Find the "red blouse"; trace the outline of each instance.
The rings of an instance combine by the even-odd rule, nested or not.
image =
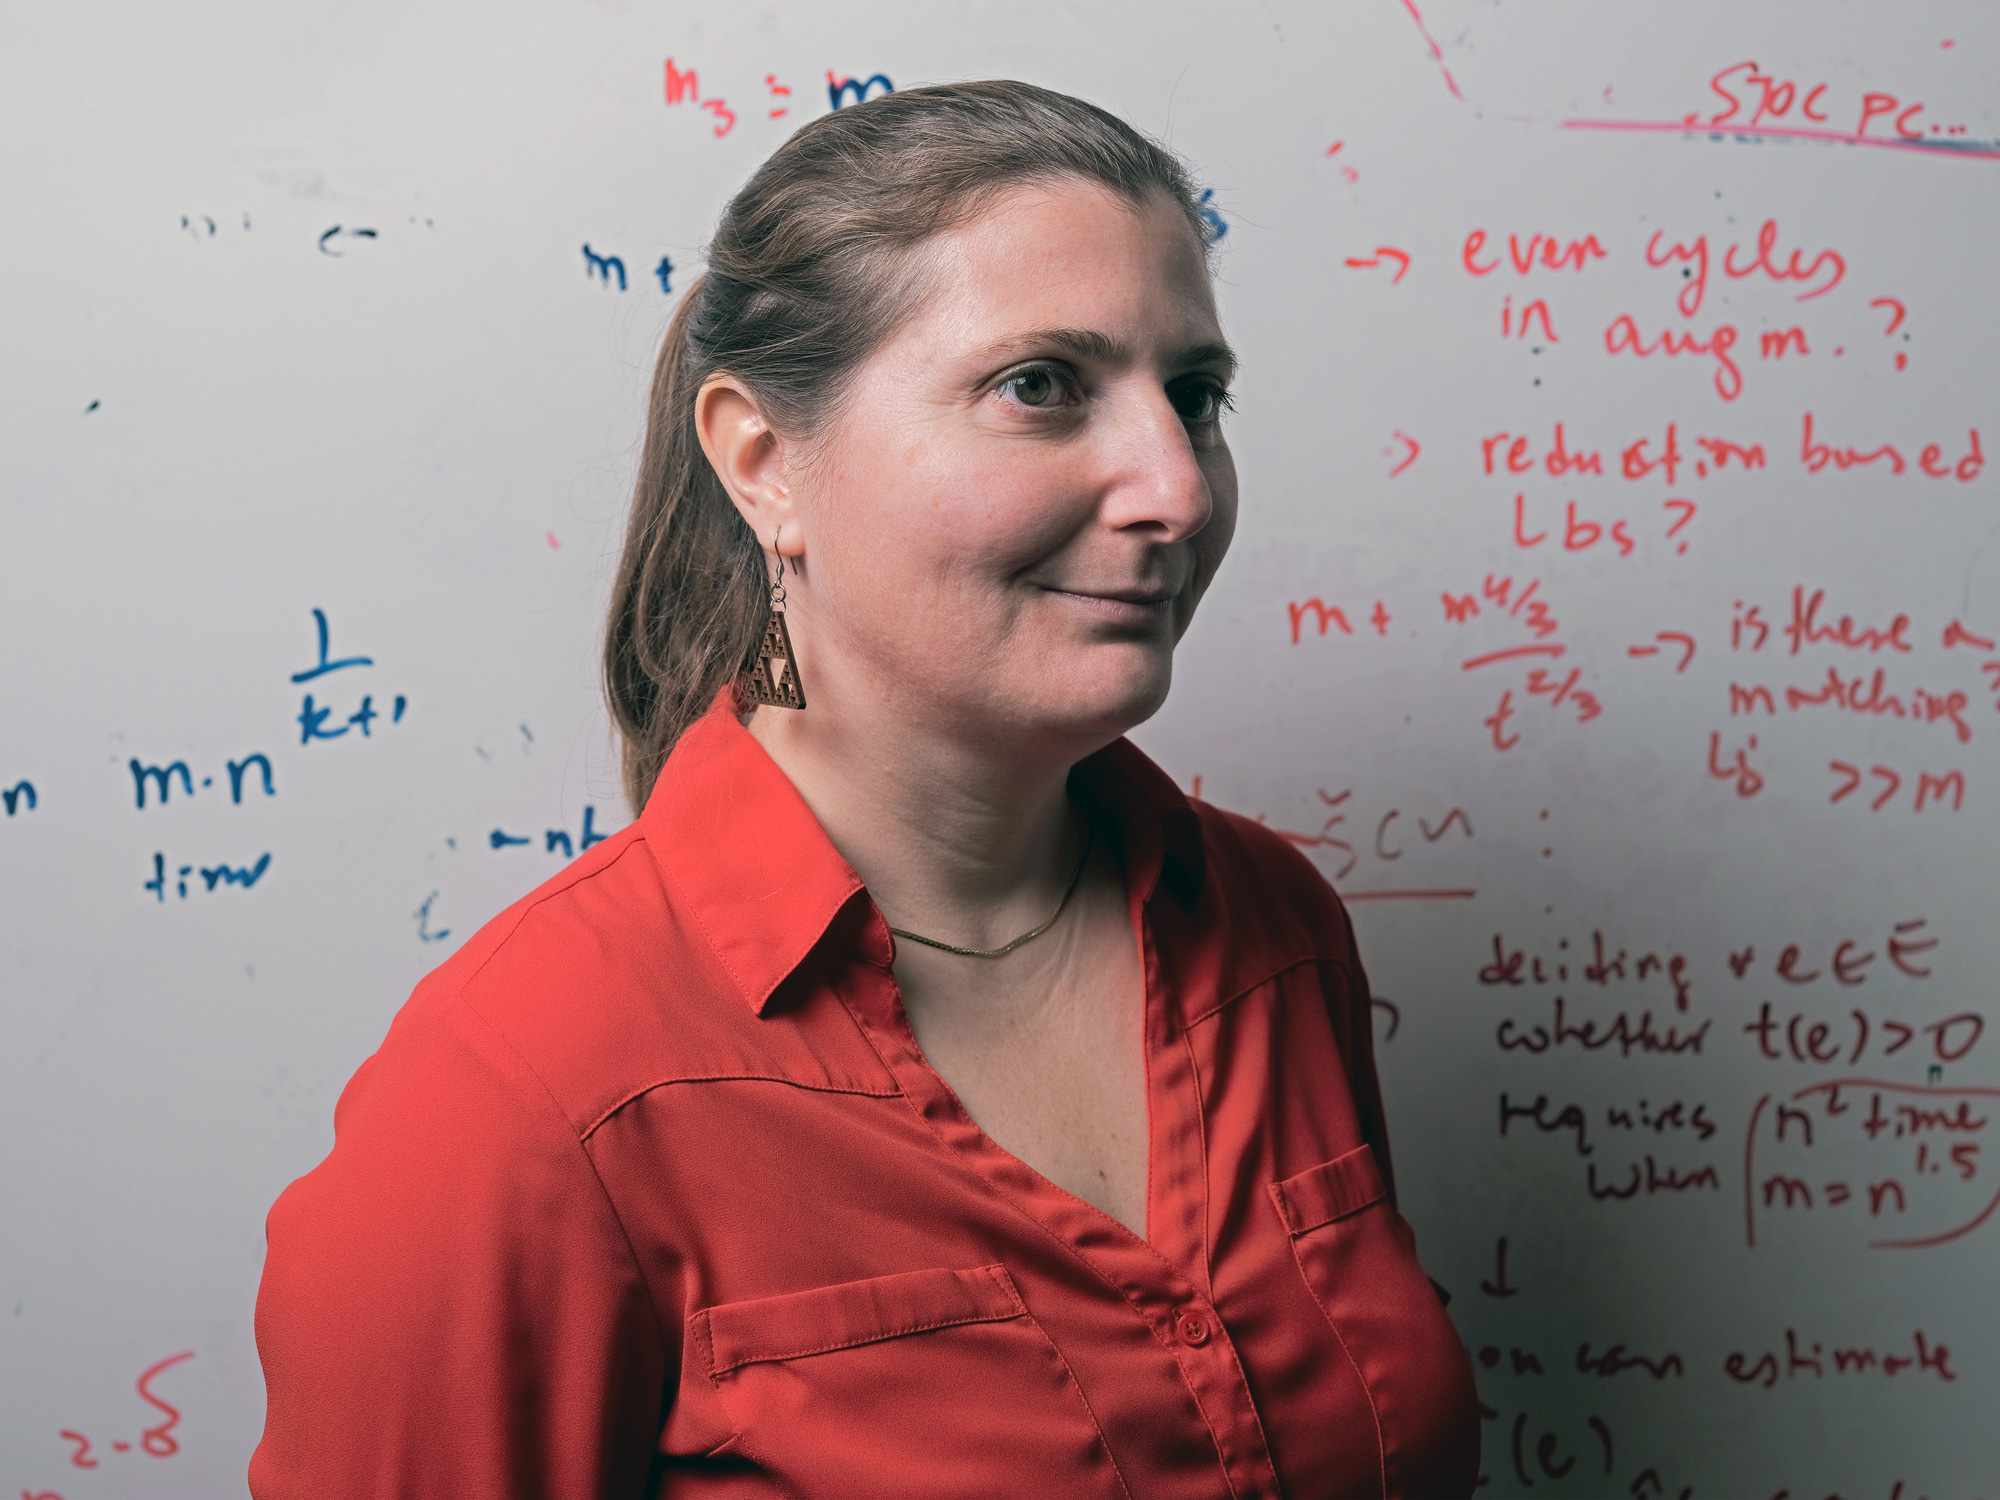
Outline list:
[[[1049,1182],[985,1136],[920,1053],[899,1001],[885,920],[782,772],[720,703],[675,749],[640,819],[499,916],[422,983],[338,1102],[334,1150],[273,1207],[255,1323],[269,1404],[249,1483],[259,1500],[642,1496],[1009,1500],[1035,1495],[1137,1500],[1467,1496],[1475,1483],[1479,1424],[1469,1362],[1393,1204],[1364,980],[1343,907],[1305,858],[1259,825],[1189,800],[1124,740],[1079,765],[1071,785],[1122,855],[1146,984],[1147,1239]]]

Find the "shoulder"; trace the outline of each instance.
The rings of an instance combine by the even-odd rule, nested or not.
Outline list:
[[[1256,992],[1283,1003],[1308,1003],[1344,1013],[1365,985],[1346,912],[1328,882],[1310,860],[1282,836],[1258,822],[1190,798],[1187,805],[1200,831],[1201,876],[1191,898],[1180,897],[1181,918],[1154,924],[1154,936],[1179,972],[1188,995],[1190,1021],[1217,1013]]]
[[[676,1026],[675,989],[702,985],[697,956],[671,942],[671,908],[640,834],[630,829],[614,835],[493,918],[417,985],[376,1050],[352,1075],[335,1107],[333,1151],[280,1197],[267,1224],[274,1253],[285,1266],[360,1276],[352,1254],[327,1248],[335,1240],[368,1246],[371,1257],[407,1268],[399,1293],[418,1297],[432,1283],[500,1253],[533,1224],[561,1231],[538,1236],[548,1257],[578,1253],[611,1275],[630,1276],[629,1254],[588,1140],[605,1099],[658,1072]],[[680,1011],[727,1014],[725,1007],[682,1005]],[[680,1025],[698,1047],[700,1029]]]
[[[476,1072],[511,1094],[516,1108],[580,1139],[621,1103],[654,1082],[740,1061],[756,1022],[686,904],[676,900],[665,869],[637,823],[608,838],[487,922],[417,987],[394,1020],[381,1046],[355,1076],[339,1107],[343,1114],[428,1086],[427,1080]]]
[[[264,1435],[251,1466],[257,1495],[450,1493],[635,1494],[648,1445],[676,1325],[662,1316],[571,1106],[550,1083],[545,1059],[477,1003],[485,975],[509,970],[519,941],[530,972],[544,959],[534,930],[592,870],[615,869],[621,853],[611,849],[511,908],[426,979],[340,1096],[332,1152],[284,1191],[270,1211],[255,1323],[268,1394]],[[520,1432],[539,1436],[524,1450]]]
[[[1260,822],[1192,798],[1188,802],[1199,820],[1203,834],[1204,892],[1212,892],[1234,922],[1247,923],[1280,947],[1349,965],[1354,951],[1352,928],[1344,905],[1316,864],[1286,837]]]
[[[406,1315],[419,1327],[443,1287],[494,1289],[503,1262],[532,1240],[538,1267],[589,1268],[592,1284],[635,1284],[632,1258],[575,1118],[531,1046],[478,1003],[484,975],[508,971],[517,939],[533,955],[539,912],[562,901],[565,887],[588,884],[591,871],[617,867],[622,852],[608,846],[491,921],[421,983],[395,1018],[384,1041],[349,1080],[335,1108],[334,1148],[319,1165],[285,1189],[267,1219],[268,1259],[259,1319],[292,1330],[344,1327],[337,1301],[349,1299],[349,1322],[367,1308],[368,1338],[395,1344],[394,1326]]]
[[[1076,772],[1090,797],[1115,811],[1126,830],[1128,858],[1138,857],[1144,870],[1155,846],[1163,852],[1159,878],[1182,915],[1156,926],[1156,933],[1210,992],[1211,1006],[1221,1006],[1283,972],[1309,965],[1341,972],[1349,983],[1334,979],[1330,988],[1343,991],[1362,979],[1352,931],[1344,907],[1319,868],[1284,835],[1255,820],[1225,810],[1183,792],[1171,777],[1128,739],[1121,739],[1079,765]]]

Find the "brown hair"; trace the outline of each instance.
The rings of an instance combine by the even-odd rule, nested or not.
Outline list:
[[[642,807],[673,745],[723,687],[744,674],[760,639],[770,586],[758,539],[736,510],[703,453],[694,426],[694,398],[709,377],[724,370],[747,386],[777,431],[806,439],[823,430],[854,371],[896,330],[918,300],[910,251],[974,215],[999,192],[1030,181],[1072,177],[1103,185],[1136,204],[1162,193],[1182,208],[1201,241],[1208,239],[1187,170],[1173,154],[1106,111],[1072,97],[1018,82],[990,81],[898,91],[822,116],[791,136],[727,205],[708,250],[706,272],[684,290],[659,354],[626,536],[614,581],[603,655],[609,709],[622,735],[622,780],[635,812]]]

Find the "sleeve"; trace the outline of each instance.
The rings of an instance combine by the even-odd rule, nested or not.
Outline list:
[[[578,1135],[527,1065],[462,1002],[454,1001],[425,1017],[406,1016],[346,1088],[335,1114],[336,1144],[324,1163],[286,1189],[267,1218],[268,1249],[254,1320],[267,1389],[267,1421],[248,1474],[255,1500],[448,1500],[448,1496],[606,1500],[642,1494],[664,1412],[666,1342],[633,1252]]]

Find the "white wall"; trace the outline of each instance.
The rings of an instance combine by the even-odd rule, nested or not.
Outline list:
[[[1298,834],[1357,910],[1405,1207],[1476,1353],[1486,1406],[1487,1494],[1849,1496],[1989,1494],[2000,1470],[1990,1009],[2000,563],[1992,546],[1998,469],[1925,477],[1999,443],[1991,353],[1999,41],[1989,9],[1969,4],[41,5],[0,48],[8,275],[0,279],[0,1489],[67,1499],[235,1493],[262,1419],[251,1325],[263,1212],[330,1144],[331,1108],[411,986],[486,917],[551,873],[548,837],[624,821],[594,680],[595,636],[639,433],[640,398],[668,306],[726,195],[826,95],[825,76],[1016,76],[1091,96],[1169,140],[1195,163],[1227,226],[1219,262],[1225,324],[1245,359],[1232,438],[1246,507],[1234,552],[1184,649],[1170,707],[1137,738],[1184,783]],[[1564,127],[1572,120],[1672,123],[1729,107],[1710,78],[1754,58],[1787,109],[1756,123],[1884,142]],[[1628,314],[1648,345],[1733,328],[1740,390],[1725,400],[1715,359],[1607,350]],[[1508,236],[1599,245],[1581,270],[1508,265]],[[1795,589],[1873,648],[1787,640]],[[1803,418],[1834,448],[1894,446],[1904,461],[1810,472]],[[1681,316],[1682,261],[1649,268],[1644,252],[1706,237],[1703,300]],[[130,765],[185,763],[195,790],[138,808]],[[1558,421],[1607,471],[1554,476],[1541,464]],[[1763,469],[1702,472],[1697,438],[1762,445]],[[1680,471],[1628,481],[1619,454],[1640,437],[1657,458],[1670,422]],[[299,684],[316,637],[373,661]],[[380,717],[302,744],[302,696],[338,731],[368,694]],[[1518,433],[1528,473],[1483,470],[1482,439]],[[1699,1052],[1522,1035],[1700,1037]],[[735,122],[691,99],[669,106],[670,56]],[[627,286],[589,277],[581,246],[623,259]],[[1797,326],[1809,353],[1765,358],[1759,337]],[[1666,972],[1633,973],[1640,954],[1683,960],[1686,1008]],[[1730,687],[1768,687],[1774,710],[1731,713]],[[1628,974],[1584,977],[1596,934]],[[1746,127],[1765,86],[1725,77]],[[1773,278],[1756,265],[1759,226],[1776,221]],[[1873,1367],[1835,1372],[1834,1348],[1876,1351]]]

